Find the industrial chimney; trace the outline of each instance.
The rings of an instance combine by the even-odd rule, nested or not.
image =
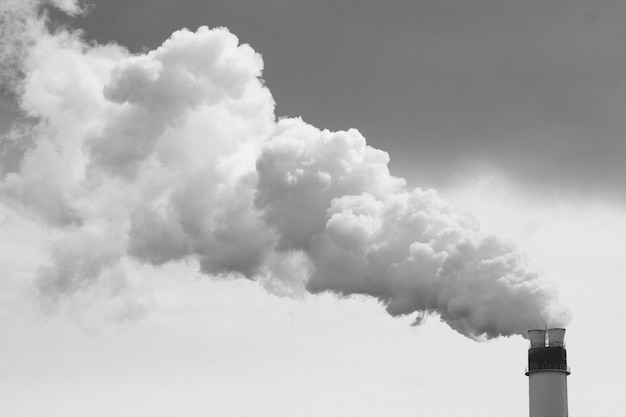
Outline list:
[[[559,328],[544,330],[529,330],[528,335],[531,343],[528,353],[528,367],[525,374],[529,377],[529,395],[530,417],[568,417],[567,386],[567,377],[570,373],[570,369],[567,364],[564,340],[565,329]]]

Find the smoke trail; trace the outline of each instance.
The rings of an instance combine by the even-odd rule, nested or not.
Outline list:
[[[404,180],[389,174],[387,153],[369,146],[357,130],[338,132],[322,131],[298,119],[275,120],[273,98],[261,79],[263,63],[259,55],[224,28],[177,31],[157,49],[137,56],[117,45],[87,45],[75,31],[48,32],[32,1],[27,19],[31,42],[21,44],[17,36],[3,42],[3,52],[18,57],[20,80],[4,76],[19,94],[22,111],[37,120],[22,136],[29,149],[4,159],[17,169],[4,171],[0,191],[5,205],[38,216],[56,236],[50,251],[50,264],[43,265],[35,283],[46,299],[53,302],[91,288],[102,288],[104,296],[121,297],[128,316],[137,315],[145,301],[127,273],[129,263],[137,262],[155,265],[194,259],[206,275],[237,275],[265,282],[267,286],[287,291],[333,292],[344,295],[365,294],[379,299],[391,315],[435,314],[460,333],[470,337],[520,334],[529,328],[566,324],[570,314],[559,304],[555,287],[510,241],[481,233],[475,220],[444,202],[434,190],[408,189]],[[54,3],[72,13],[77,4],[67,0]],[[16,9],[14,3],[3,1],[2,13]]]

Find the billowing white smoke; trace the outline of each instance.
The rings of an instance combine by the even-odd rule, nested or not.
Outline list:
[[[133,286],[125,271],[133,263],[159,264],[195,260],[206,275],[240,275],[283,290],[331,291],[342,295],[367,294],[380,300],[391,315],[436,314],[456,330],[469,337],[509,335],[545,325],[565,325],[570,315],[558,302],[555,288],[510,241],[481,233],[475,220],[443,201],[434,190],[407,189],[405,181],[389,174],[387,153],[368,146],[358,131],[337,132],[321,131],[299,119],[276,120],[272,96],[260,78],[263,64],[260,56],[224,28],[176,31],[160,48],[137,56],[116,45],[89,45],[71,31],[48,32],[35,12],[37,2],[23,3],[2,0],[2,15],[19,13],[27,24],[10,39],[5,39],[3,54],[12,56],[23,75],[13,89],[19,93],[21,109],[36,122],[16,127],[2,139],[4,166],[0,190],[5,207],[39,216],[55,237],[50,249],[50,264],[43,265],[35,283],[46,299],[56,301],[93,287],[103,287],[105,296],[119,296]],[[55,2],[69,12],[77,12],[76,4],[70,1]],[[122,304],[132,312],[139,308],[132,300]]]

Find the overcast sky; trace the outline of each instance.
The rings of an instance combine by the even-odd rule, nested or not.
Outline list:
[[[617,0],[586,1],[576,0],[539,1],[479,0],[362,2],[357,0],[329,1],[194,1],[136,0],[131,2],[95,0],[93,10],[77,24],[85,29],[88,37],[102,42],[117,41],[135,51],[156,47],[176,29],[203,25],[226,26],[265,57],[264,77],[277,102],[277,115],[300,116],[314,125],[336,130],[357,127],[372,144],[392,153],[392,168],[418,185],[444,186],[465,176],[496,169],[522,184],[529,182],[533,187],[595,195],[614,194],[623,200],[626,148],[622,110],[626,103],[623,73],[626,57],[622,46],[626,40],[626,4]]]
[[[622,347],[626,341],[621,322],[625,315],[626,233],[626,78],[626,3],[618,1],[372,1],[232,0],[228,1],[94,0],[80,13],[73,0],[50,0],[51,27],[82,30],[82,39],[36,26],[35,1],[0,0],[1,10],[25,18],[23,43],[4,29],[1,58],[22,70],[14,78],[3,65],[0,235],[0,347],[1,414],[9,416],[227,416],[491,416],[527,416],[526,341],[517,335],[477,343],[471,337],[516,333],[528,306],[558,308],[551,286],[536,288],[545,305],[504,295],[488,305],[486,314],[461,320],[459,311],[429,304],[430,285],[410,287],[374,260],[363,270],[353,267],[360,244],[367,239],[375,247],[405,245],[407,277],[420,276],[440,259],[435,247],[450,243],[449,229],[476,243],[479,258],[486,242],[507,255],[513,275],[546,277],[574,316],[566,335],[570,365],[570,415],[610,416],[624,409]],[[411,208],[424,208],[428,232],[412,239]],[[420,326],[411,326],[417,314],[401,315],[414,305],[431,311]],[[224,27],[259,54],[238,46],[228,34],[197,29]],[[179,78],[178,64],[193,72],[193,80]],[[413,187],[438,189],[439,196],[418,191],[406,197]],[[515,241],[517,249],[505,240],[489,240],[490,233]],[[358,133],[328,135],[312,128]],[[470,301],[457,309],[483,311]],[[326,229],[317,230],[317,208]],[[174,31],[188,31],[164,45]],[[228,60],[210,59],[226,49]],[[491,294],[491,285],[482,281],[478,287]],[[334,270],[346,276],[330,283]],[[304,122],[274,121],[299,116]],[[300,181],[301,191],[284,191]],[[363,236],[378,224],[384,230]],[[342,156],[337,166],[328,155]]]

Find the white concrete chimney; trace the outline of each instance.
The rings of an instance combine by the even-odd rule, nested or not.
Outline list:
[[[528,333],[531,344],[528,353],[528,367],[525,374],[529,377],[529,405],[530,417],[568,417],[567,386],[567,377],[571,372],[567,365],[566,352],[564,341],[565,329],[548,329],[547,334],[549,343],[546,347],[546,330],[530,330]]]

